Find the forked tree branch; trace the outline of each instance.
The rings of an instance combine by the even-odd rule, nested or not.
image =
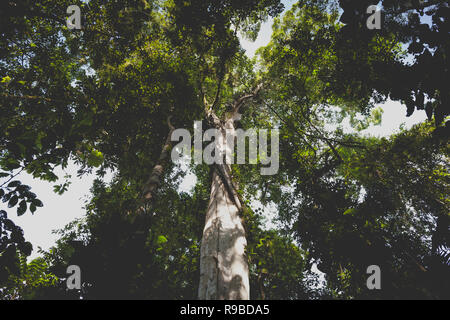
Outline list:
[[[254,89],[252,93],[245,95],[236,100],[233,105],[232,117],[233,117],[239,113],[240,109],[246,101],[257,96],[262,89],[263,88],[263,84],[261,83]]]

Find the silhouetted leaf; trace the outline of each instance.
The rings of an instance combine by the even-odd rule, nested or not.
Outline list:
[[[19,216],[23,215],[26,212],[27,208],[27,204],[25,200],[22,200],[19,204],[18,208],[17,209],[17,215]]]
[[[19,199],[17,195],[15,195],[9,200],[8,204],[8,208],[12,208],[13,207],[17,204]]]

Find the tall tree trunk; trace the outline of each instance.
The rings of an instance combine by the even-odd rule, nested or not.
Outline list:
[[[245,253],[246,241],[244,228],[239,213],[238,207],[234,202],[222,178],[217,169],[214,169],[212,177],[211,195],[209,204],[206,215],[206,221],[201,246],[200,276],[199,299],[206,300],[236,300],[249,299],[249,275],[247,259]]]
[[[247,242],[244,227],[240,215],[242,208],[231,174],[231,167],[227,164],[215,164],[212,175],[210,200],[206,215],[206,219],[201,246],[200,271],[199,299],[204,300],[249,300],[249,270],[245,250]],[[228,119],[224,127],[214,120],[216,127],[221,125],[222,134],[225,138],[225,129],[234,130],[233,119]],[[226,138],[218,146],[221,150],[226,150]]]
[[[206,214],[206,220],[202,240],[200,254],[200,282],[198,295],[200,300],[246,300],[250,299],[249,270],[247,257],[245,251],[247,243],[245,231],[241,217],[242,209],[242,204],[237,192],[238,188],[234,182],[231,173],[231,167],[226,161],[222,164],[215,164],[212,175],[210,200]],[[215,100],[210,106],[205,99],[205,110],[210,126],[222,132],[222,139],[216,142],[217,146],[222,152],[222,156],[234,154],[227,142],[227,131],[235,137],[235,121],[240,119],[240,110],[246,101],[256,97],[262,88],[262,84],[257,86],[252,93],[242,96],[234,102],[231,114],[223,121],[218,118],[213,109],[219,101],[220,83]]]

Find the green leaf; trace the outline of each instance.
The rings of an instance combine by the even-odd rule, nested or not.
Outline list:
[[[344,215],[352,215],[354,214],[356,210],[353,208],[349,208],[351,209],[347,209],[343,214]]]
[[[89,154],[88,159],[88,163],[90,166],[99,167],[103,162],[104,161],[104,157],[102,153],[101,152],[97,150],[94,150]]]
[[[33,199],[32,202],[32,204],[36,206],[37,207],[43,207],[43,203],[38,199]]]
[[[7,161],[6,165],[5,163],[5,168],[9,170],[12,170],[17,169],[21,167],[20,164],[20,162],[16,160],[9,158]]]
[[[21,248],[22,253],[27,256],[29,256],[31,253],[33,249],[33,247],[31,243],[30,242],[27,242],[23,243],[23,244]]]
[[[20,183],[22,182],[15,180],[17,181],[13,181],[8,184],[8,187],[11,188],[16,187],[22,184]]]
[[[3,83],[7,83],[11,81],[11,78],[8,76],[4,76],[6,77],[3,77],[1,82]]]
[[[4,203],[8,202],[12,195],[12,193],[7,193],[9,194],[4,195],[2,201]]]
[[[17,195],[15,195],[9,200],[8,204],[8,208],[12,208],[13,207],[17,204],[19,199]]]
[[[161,235],[161,236],[158,237],[157,242],[158,245],[161,245],[167,242],[168,241],[166,237]]]
[[[24,200],[23,199],[20,203],[18,208],[17,209],[17,214],[18,216],[22,216],[26,211],[27,207],[26,201]]]

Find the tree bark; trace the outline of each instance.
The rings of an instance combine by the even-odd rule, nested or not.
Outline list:
[[[231,168],[229,164],[215,164],[212,175],[210,200],[206,215],[206,219],[201,246],[200,269],[200,282],[198,295],[200,300],[248,300],[250,296],[249,291],[249,271],[247,258],[245,250],[247,244],[245,231],[240,214],[242,210],[242,205],[237,194],[235,185],[231,176]],[[234,119],[229,119],[220,129],[225,138],[225,129],[234,130]],[[222,150],[226,150],[226,138],[218,145]],[[216,127],[219,122],[215,122]]]
[[[141,201],[144,205],[149,202],[153,199],[158,188],[161,182],[161,178],[163,174],[165,166],[170,156],[170,152],[172,145],[171,137],[173,132],[175,129],[171,123],[171,117],[169,116],[167,120],[167,123],[169,127],[169,132],[159,158],[143,188]]]
[[[245,251],[247,243],[245,230],[241,216],[243,207],[237,191],[238,187],[233,180],[231,173],[231,166],[224,160],[224,164],[214,164],[212,175],[210,200],[206,215],[206,220],[201,244],[200,257],[200,280],[198,296],[202,300],[248,300],[250,296],[248,259]],[[262,88],[262,84],[258,85],[251,93],[241,97],[234,102],[231,114],[223,121],[218,118],[213,109],[218,101],[220,85],[214,103],[209,107],[205,99],[205,110],[210,127],[220,130],[222,134],[222,141],[216,141],[217,146],[222,152],[222,156],[234,154],[227,142],[227,131],[235,137],[235,121],[240,120],[240,111],[246,101],[256,97]]]
[[[206,221],[201,246],[199,300],[245,300],[249,299],[249,275],[247,259],[245,252],[246,242],[245,231],[239,213],[238,207],[233,200],[217,169],[214,169],[212,180],[211,193],[210,201],[206,215]]]

